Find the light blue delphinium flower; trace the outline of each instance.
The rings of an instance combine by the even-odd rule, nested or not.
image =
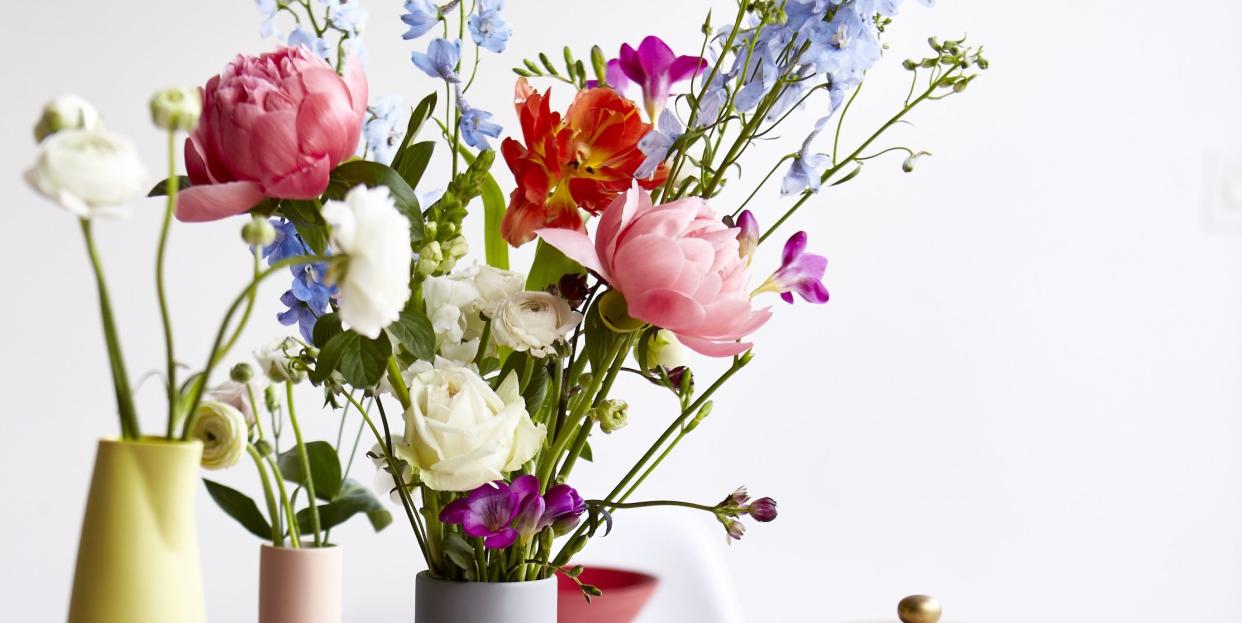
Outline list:
[[[351,37],[355,37],[363,28],[368,17],[368,13],[361,6],[359,0],[347,0],[333,4],[329,9],[329,21],[336,28],[346,32]]]
[[[309,254],[309,249],[297,233],[294,225],[289,221],[282,219],[271,219],[271,223],[276,232],[276,237],[272,243],[264,247],[262,251],[263,258],[267,260],[268,264],[274,264],[289,258]]]
[[[413,64],[428,75],[434,78],[440,78],[450,83],[460,83],[459,79],[455,72],[455,68],[460,58],[460,41],[451,41],[441,38],[431,40],[426,53],[414,51],[411,56]]]
[[[817,192],[821,186],[823,174],[831,164],[831,158],[824,154],[815,153],[811,151],[812,143],[830,117],[825,116],[817,121],[812,132],[806,137],[800,150],[782,181],[781,194],[783,196],[807,190]]]
[[[430,0],[407,0],[404,5],[405,12],[400,19],[411,28],[401,38],[408,40],[418,38],[424,35],[434,28],[440,19],[440,13],[438,7]]]
[[[365,148],[374,161],[386,164],[391,162],[396,150],[404,136],[405,129],[399,118],[402,107],[402,98],[397,95],[388,95],[376,99],[368,108],[369,117],[364,126],[363,137]]]
[[[471,107],[459,92],[457,101],[461,112],[460,129],[462,137],[468,145],[479,150],[491,149],[487,137],[498,138],[503,128],[500,125],[490,120],[493,115],[489,112]]]
[[[320,37],[316,36],[313,32],[298,26],[290,33],[286,43],[291,47],[296,47],[300,46],[305,47],[321,58],[327,59],[331,58],[332,50],[327,41]]]
[[[337,293],[337,288],[326,284],[323,279],[327,269],[326,264],[321,264],[291,266],[290,271],[293,277],[291,288],[280,299],[289,308],[277,315],[279,321],[286,326],[297,323],[304,338],[309,342],[315,321],[327,311],[330,301]],[[297,233],[294,225],[286,220],[274,218],[271,222],[277,233],[273,243],[264,247],[262,253],[269,265],[291,258],[309,255],[310,249]]]
[[[666,158],[670,149],[676,140],[685,133],[681,123],[669,109],[664,109],[658,119],[657,128],[653,129],[640,139],[636,146],[646,157],[634,174],[635,179],[645,179],[651,176]]]
[[[279,36],[279,32],[276,27],[275,20],[279,8],[275,0],[255,0],[257,7],[264,19],[260,27],[260,37],[267,38],[273,36]]]
[[[480,0],[477,14],[471,15],[468,20],[468,27],[475,44],[495,53],[502,53],[512,32],[512,27],[501,13],[504,4],[504,0]]]

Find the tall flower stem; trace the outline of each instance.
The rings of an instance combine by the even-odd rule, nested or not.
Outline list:
[[[715,513],[717,509],[713,506],[681,501],[671,500],[659,500],[627,503],[617,502],[611,502],[604,500],[591,500],[587,503],[604,507],[618,509],[631,509],[664,506],[671,506],[687,508]]]
[[[215,367],[229,350],[221,347],[233,316],[247,297],[253,297],[258,285],[268,277],[282,269],[292,266],[323,262],[330,263],[341,261],[345,256],[324,256],[308,255],[289,258],[273,264],[255,276],[250,283],[232,302],[217,332],[205,366],[200,377],[194,384],[192,397],[187,412],[187,420],[182,430],[181,440],[187,440],[194,423],[194,413],[200,403],[211,374]],[[245,323],[239,323],[239,330]]]
[[[322,546],[320,519],[318,509],[318,502],[308,453],[302,435],[294,406],[293,389],[293,382],[286,382],[286,396],[290,423],[294,433],[296,442],[296,447],[303,472],[304,483],[308,496],[308,506],[314,542],[315,547]],[[290,517],[290,523],[294,522],[295,518]]]
[[[267,471],[262,458],[255,447],[251,444],[247,443],[246,449],[252,458],[259,474],[270,519],[273,547],[283,547],[283,535],[280,529],[279,512]]]
[[[177,409],[178,395],[176,379],[176,367],[172,326],[165,286],[164,271],[167,244],[179,186],[179,178],[176,174],[176,131],[171,128],[168,132],[168,153],[169,173],[166,184],[167,198],[157,250],[156,265],[156,286],[165,344],[166,374],[166,389],[168,404],[168,420],[166,434],[166,440],[173,440]]]
[[[81,219],[80,224],[96,281],[101,317],[112,375],[123,439],[140,439],[141,434],[122,352],[111,305],[110,297],[101,263],[92,232],[91,221],[87,219]]]

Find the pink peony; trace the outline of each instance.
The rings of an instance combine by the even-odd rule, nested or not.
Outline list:
[[[239,56],[205,86],[201,121],[185,143],[186,167],[192,186],[180,193],[176,215],[182,221],[211,221],[246,212],[264,198],[315,199],[326,190],[331,171],[356,150],[367,105],[367,81],[357,58],[349,59],[344,77],[337,74],[329,64],[304,48],[285,48],[255,57]]]
[[[739,253],[738,229],[726,227],[701,198],[688,198],[653,207],[649,193],[635,186],[612,202],[605,210],[598,225],[594,244],[584,233],[566,229],[542,229],[537,232],[545,241],[600,276],[624,296],[630,316],[673,332],[684,345],[706,356],[731,356],[747,351],[753,345],[737,341],[763,325],[772,313],[766,309],[753,310],[746,286],[746,266]]]

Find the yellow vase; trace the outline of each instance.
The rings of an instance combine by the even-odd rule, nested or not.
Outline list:
[[[202,447],[201,442],[168,442],[157,437],[134,441],[100,440],[83,523],[68,619],[69,623],[200,623],[206,620],[195,518],[195,498]]]

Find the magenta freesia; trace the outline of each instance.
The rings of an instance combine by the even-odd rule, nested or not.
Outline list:
[[[443,523],[461,525],[464,533],[472,537],[482,538],[485,546],[494,549],[505,549],[520,538],[527,539],[550,525],[558,535],[576,526],[585,509],[585,503],[574,488],[565,484],[553,485],[544,495],[540,495],[540,481],[534,475],[517,476],[510,484],[500,481],[485,484],[445,506],[439,517]]]
[[[655,207],[648,192],[635,186],[607,206],[596,230],[594,244],[585,233],[563,229],[543,229],[536,232],[549,244],[596,273],[624,296],[630,317],[673,331],[684,345],[704,355],[720,357],[736,355],[749,350],[753,344],[738,341],[762,326],[772,314],[768,309],[754,310],[746,290],[747,268],[739,253],[739,229],[725,227],[702,198],[690,197]]]
[[[618,58],[608,62],[606,78],[615,89],[623,92],[632,82],[642,88],[645,109],[652,121],[658,118],[674,84],[691,78],[707,65],[701,57],[685,55],[679,56],[658,36],[646,36],[636,49],[628,44],[622,44]]]
[[[754,293],[771,292],[778,292],[787,303],[793,303],[793,292],[797,294],[806,301],[821,305],[829,300],[829,294],[822,281],[828,262],[827,257],[806,253],[807,233],[800,231],[790,237],[783,250],[781,267],[766,280]]]
[[[344,77],[312,52],[299,47],[282,49],[255,57],[239,56],[219,75],[210,79],[203,91],[203,109],[200,123],[184,144],[186,167],[192,186],[178,195],[177,218],[183,221],[211,221],[246,212],[265,197],[306,200],[320,196],[327,187],[331,171],[356,150],[366,109],[368,85],[358,58],[348,58]]]

